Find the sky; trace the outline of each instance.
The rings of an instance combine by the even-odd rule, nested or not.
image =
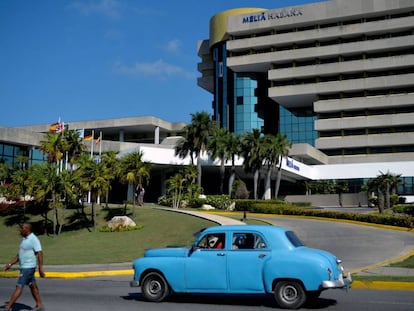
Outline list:
[[[190,122],[191,114],[202,111],[212,114],[212,95],[197,85],[197,78],[202,75],[196,70],[200,59],[197,54],[197,41],[209,38],[209,18],[222,11],[242,7],[255,7],[274,9],[318,1],[300,0],[150,0],[0,0],[0,126],[9,127],[53,123],[59,120],[63,122],[95,120],[129,117],[154,116],[170,122]]]

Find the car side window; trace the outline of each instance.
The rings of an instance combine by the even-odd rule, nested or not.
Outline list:
[[[251,233],[244,233],[240,232],[242,233],[235,233],[234,232],[232,242],[233,240],[232,247],[234,249],[262,249],[267,248],[266,244],[264,240],[259,234]]]
[[[197,246],[197,247],[201,248],[212,249],[223,249],[225,246],[225,234],[223,233],[218,233],[216,234],[208,234],[201,239]]]

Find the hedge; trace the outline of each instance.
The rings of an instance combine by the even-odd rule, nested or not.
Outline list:
[[[236,210],[258,213],[285,215],[306,216],[319,217],[348,220],[393,226],[409,228],[414,228],[414,219],[412,216],[375,214],[366,214],[343,212],[330,211],[318,209],[309,209],[301,208],[289,203],[285,202],[266,201],[266,202],[258,200],[236,200]]]

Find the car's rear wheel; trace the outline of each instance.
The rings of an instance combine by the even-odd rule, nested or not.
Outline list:
[[[274,298],[279,307],[287,309],[297,309],[301,307],[305,303],[306,299],[306,293],[301,283],[293,280],[286,280],[282,281],[278,281],[274,287]]]
[[[168,283],[165,279],[160,273],[156,272],[150,272],[143,278],[141,290],[143,295],[146,300],[153,302],[159,302],[163,300],[168,296],[170,292]]]

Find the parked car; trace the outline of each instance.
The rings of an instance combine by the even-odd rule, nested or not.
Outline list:
[[[325,251],[306,247],[294,233],[287,228],[264,225],[237,225],[233,226],[217,226],[208,228],[199,232],[198,236],[191,247],[150,249],[145,251],[144,257],[137,259],[133,262],[134,275],[130,285],[134,287],[141,287],[143,296],[147,301],[158,302],[164,300],[169,294],[178,293],[217,293],[240,294],[271,294],[280,308],[293,309],[301,307],[308,299],[316,299],[321,292],[328,289],[349,287],[352,281],[350,273],[345,277],[341,261],[334,255]]]

